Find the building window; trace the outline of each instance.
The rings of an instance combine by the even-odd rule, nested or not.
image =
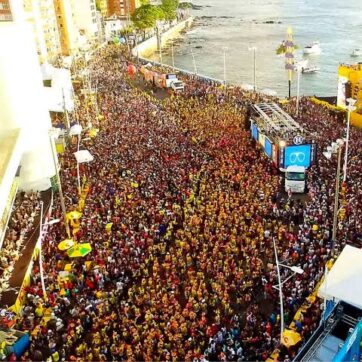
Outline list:
[[[12,19],[12,15],[8,14],[0,14],[0,21],[11,21]]]
[[[0,10],[10,10],[10,8],[9,3],[0,3]]]

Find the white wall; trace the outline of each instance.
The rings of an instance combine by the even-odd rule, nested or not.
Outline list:
[[[117,19],[113,20],[106,20],[104,21],[105,27],[105,38],[108,42],[108,40],[112,40],[114,36],[113,32],[117,32],[117,33],[123,29],[123,27],[122,23],[120,19]]]
[[[0,23],[0,42],[1,46],[0,61],[0,134],[4,134],[8,131],[19,128],[21,129],[22,165],[20,188],[26,190],[35,189],[40,190],[50,186],[49,178],[55,174],[52,157],[48,132],[51,126],[50,116],[46,104],[43,100],[43,90],[42,77],[38,60],[35,43],[32,36],[31,24],[7,22],[8,23]]]

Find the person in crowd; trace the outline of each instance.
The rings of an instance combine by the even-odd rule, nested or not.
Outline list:
[[[87,148],[94,157],[94,161],[81,168],[81,175],[86,177],[89,189],[79,228],[73,237],[77,242],[90,242],[94,250],[83,258],[70,258],[56,247],[67,236],[61,224],[51,225],[43,243],[43,266],[46,277],[47,299],[43,297],[39,267],[34,267],[19,328],[31,331],[31,346],[25,358],[29,360],[58,360],[119,361],[123,360],[146,361],[244,361],[265,360],[279,344],[280,316],[277,291],[272,287],[277,283],[273,239],[280,259],[303,268],[304,272],[283,284],[285,324],[291,323],[295,313],[320,280],[331,253],[331,225],[334,194],[335,162],[320,160],[309,172],[309,194],[306,203],[282,194],[281,176],[251,138],[246,117],[249,104],[274,99],[237,88],[226,89],[212,82],[193,76],[184,76],[186,87],[184,92],[161,100],[136,87],[135,80],[128,77],[126,58],[121,46],[107,46],[95,54],[90,64],[91,77],[98,90],[97,98],[91,105],[80,94],[76,117],[85,130],[90,124],[100,130],[96,138],[82,141],[81,146]],[[335,252],[340,251],[346,243],[358,244],[361,240],[361,180],[358,176],[362,167],[360,132],[352,130],[345,219],[341,221]],[[343,126],[326,110],[302,98],[298,120],[322,149],[333,139],[343,137]],[[79,201],[74,154],[76,145],[72,145],[61,157],[63,186],[68,210],[76,209]],[[321,316],[318,301],[294,325],[305,339],[315,330]],[[296,350],[281,350],[280,360],[292,360]],[[54,217],[61,217],[60,203],[56,199]],[[295,101],[285,106],[292,115],[295,111]],[[61,273],[69,262],[72,266],[68,274]],[[282,271],[283,280],[289,276],[287,269]]]

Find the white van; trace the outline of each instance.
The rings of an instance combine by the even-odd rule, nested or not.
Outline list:
[[[176,74],[166,74],[166,88],[170,88],[174,90],[175,91],[183,91],[184,89],[184,83],[177,78]]]
[[[175,92],[178,91],[183,91],[184,89],[184,83],[181,81],[175,81],[171,83],[171,87]]]
[[[306,190],[306,171],[305,167],[301,166],[288,166],[285,173],[285,189],[287,192],[298,193],[304,193]]]

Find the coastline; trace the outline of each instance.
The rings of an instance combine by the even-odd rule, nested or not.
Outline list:
[[[179,22],[163,33],[161,34],[160,38],[161,38],[160,42],[162,47],[166,46],[168,41],[174,39],[181,37],[183,32],[191,27],[194,21],[194,17],[191,16],[186,19],[180,22]],[[150,38],[139,44],[132,49],[133,56],[137,56],[141,57],[146,58],[150,56],[158,50],[159,42],[159,38],[155,35]]]

